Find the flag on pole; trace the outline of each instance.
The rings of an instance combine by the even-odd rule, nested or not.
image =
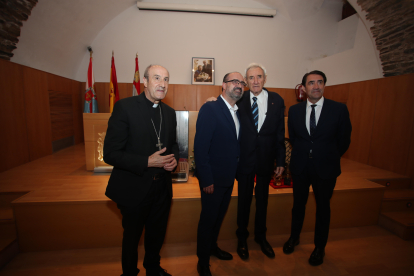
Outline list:
[[[133,96],[136,96],[140,94],[141,93],[140,88],[140,77],[139,72],[138,57],[138,53],[136,54],[135,63],[135,71],[133,83]]]
[[[114,52],[112,52],[111,72],[110,77],[110,84],[109,101],[109,105],[110,113],[112,113],[114,105],[119,99],[119,92],[117,80],[115,65],[114,60]]]
[[[95,83],[94,79],[92,61],[93,60],[92,55],[93,52],[91,48],[89,48],[90,54],[90,61],[87,74],[86,86],[85,97],[84,113],[98,113],[97,97],[96,96],[94,83]]]

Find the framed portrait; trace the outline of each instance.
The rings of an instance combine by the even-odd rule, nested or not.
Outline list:
[[[215,83],[214,70],[215,66],[215,62],[214,58],[209,58],[193,57],[192,60],[192,71],[191,84],[210,85],[214,85]]]

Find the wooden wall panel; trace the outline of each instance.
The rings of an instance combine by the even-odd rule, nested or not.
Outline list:
[[[74,136],[73,112],[72,101],[71,80],[55,75],[49,74],[48,77],[49,102],[50,104],[50,113],[52,133],[52,141],[55,141],[72,136]]]
[[[297,104],[298,103],[296,100],[295,91],[294,89],[276,88],[265,88],[272,92],[276,92],[277,93],[284,99],[285,107],[285,116],[289,115],[288,114],[289,108],[293,105]]]
[[[324,96],[325,97],[332,100],[343,103],[347,103],[347,102],[349,95],[349,88],[350,84],[348,83],[346,84],[342,84],[338,85],[328,86],[325,87]]]
[[[197,91],[195,85],[185,85],[175,84],[174,87],[174,104],[173,108],[176,110],[181,111],[193,111],[197,110],[197,103],[196,99],[197,99],[196,95]]]
[[[20,165],[29,162],[28,139],[27,134],[24,97],[23,90],[23,66],[0,59],[0,88],[2,96],[2,105],[0,109],[0,127],[2,135],[0,137],[0,150],[1,154],[0,163],[0,172]]]
[[[173,108],[174,108],[174,101],[175,85],[170,84],[168,89],[166,97],[161,101],[163,102],[169,106]],[[143,91],[140,93],[144,93],[144,89],[140,90]]]
[[[351,136],[351,143],[350,147],[343,157],[362,163],[368,164],[369,152],[372,135],[373,126],[378,85],[378,80],[371,80],[359,82],[349,84],[349,97],[347,103],[353,130]]]
[[[414,94],[412,91],[412,85],[414,82],[414,74],[384,78],[378,80],[378,87],[377,100],[370,151],[369,161],[369,165],[381,168],[402,174],[406,174],[410,144],[412,144],[412,139],[411,135],[414,122],[414,110],[413,106],[414,100]]]
[[[411,130],[410,141],[411,141],[409,150],[409,157],[405,174],[406,175],[410,177],[411,177],[411,188],[414,189],[414,144],[412,141],[414,141],[414,125]]]
[[[222,90],[222,86],[201,85],[200,85],[195,85],[196,87],[196,111],[199,111],[201,107],[206,101],[209,97],[216,97],[216,98],[220,95],[221,95]]]
[[[71,83],[72,104],[73,110],[73,116],[74,136],[74,140],[75,144],[81,143],[84,142],[83,123],[83,115],[82,117],[84,106],[84,86],[81,86],[82,83],[77,81],[72,80]]]
[[[103,82],[96,82],[95,85],[95,92],[97,97],[98,107],[99,113],[109,113],[109,82],[101,83]]]
[[[50,113],[48,87],[48,73],[43,72],[29,67],[23,67],[23,71],[24,97],[26,113],[27,131],[28,142],[30,161],[32,161],[50,154],[52,154],[51,118]]]
[[[133,96],[132,94],[133,92],[133,88],[132,90],[133,84],[131,83],[118,83],[119,93],[119,98],[121,99]]]

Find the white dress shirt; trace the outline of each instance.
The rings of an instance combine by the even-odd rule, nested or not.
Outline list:
[[[225,99],[221,94],[220,96],[224,101],[229,109],[230,112],[233,118],[235,125],[237,137],[238,139],[239,137],[240,124],[236,113],[238,109],[238,106],[236,104],[232,107]]]
[[[259,112],[258,125],[258,132],[259,132],[263,124],[266,117],[268,105],[268,93],[266,90],[262,89],[261,93],[257,96],[253,96],[255,95],[251,92],[250,91],[250,96],[251,106],[252,106],[254,102],[253,97],[256,97],[257,99],[257,103]]]
[[[310,102],[308,98],[307,100],[306,115],[306,127],[308,131],[309,135],[310,135],[310,117],[313,103]],[[322,97],[319,101],[315,103],[317,105],[313,108],[315,108],[315,113],[316,125],[318,125],[318,123],[323,105],[324,101],[324,97]]]

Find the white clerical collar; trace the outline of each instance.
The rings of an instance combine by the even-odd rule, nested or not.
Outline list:
[[[154,103],[152,107],[155,108],[157,108],[159,104]]]

